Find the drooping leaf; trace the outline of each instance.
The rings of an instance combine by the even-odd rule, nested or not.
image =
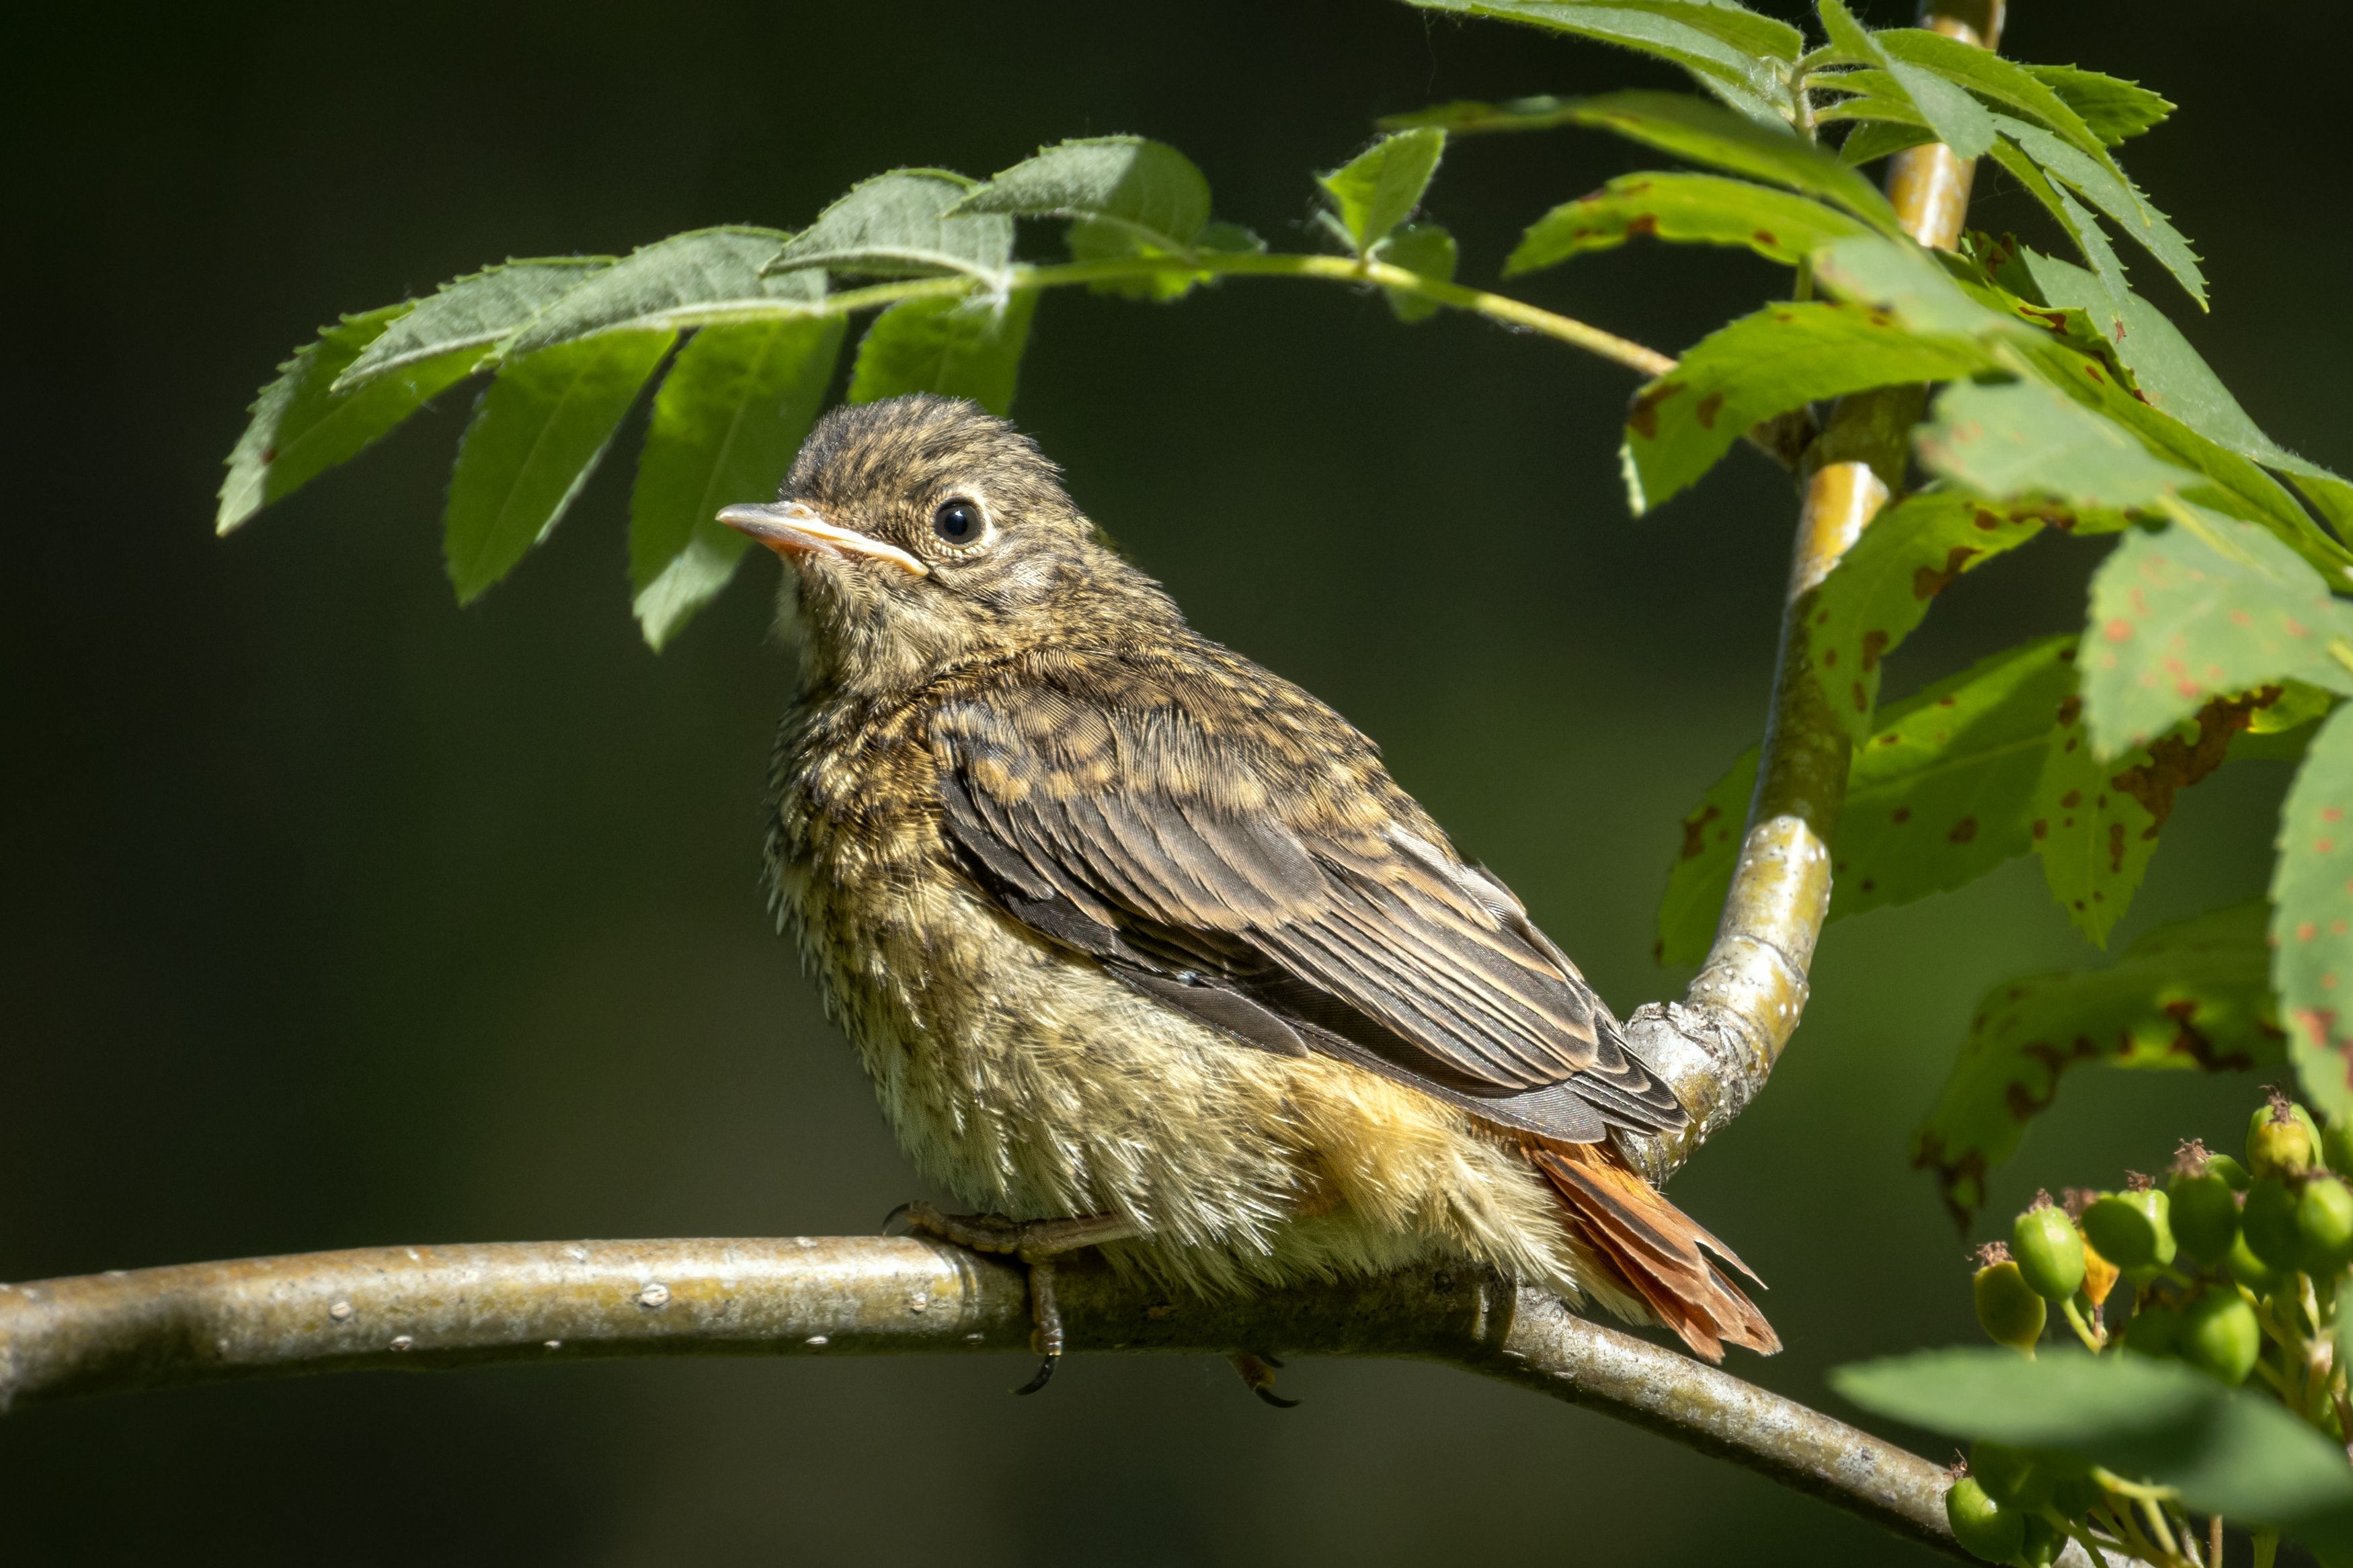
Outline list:
[[[1507,278],[1552,266],[1579,253],[1615,247],[1637,236],[1652,236],[1668,241],[1746,247],[1771,260],[1793,266],[1831,241],[1871,232],[1859,220],[1820,201],[1751,182],[1697,174],[1644,173],[1617,177],[1596,193],[1556,207],[1531,226],[1504,265]]]
[[[611,258],[522,258],[454,280],[416,304],[342,372],[335,389],[344,392],[386,372],[471,348],[479,361],[570,289],[613,264]]]
[[[1787,24],[1717,0],[1409,0],[1420,8],[1518,22],[1630,48],[1679,65],[1742,114],[1759,121],[1788,119],[1787,68],[1803,48],[1803,35]]]
[[[2282,1039],[2271,997],[2263,904],[2252,900],[2153,930],[2127,947],[2109,967],[2031,975],[1997,984],[1979,1001],[1950,1075],[1911,1145],[1913,1164],[1934,1173],[1948,1208],[1965,1227],[1984,1205],[1988,1175],[2017,1151],[2030,1120],[2052,1104],[2062,1075],[2081,1062],[2138,1069],[2244,1070],[2280,1060]]]
[[[2082,292],[2082,308],[2111,341],[2122,326],[2121,300],[2130,292],[2122,264],[2095,217],[2008,138],[1998,136],[1991,151],[1994,160],[2046,209],[2093,269],[2084,275],[2091,286]]]
[[[646,640],[655,650],[723,587],[734,571],[747,541],[715,520],[722,505],[771,500],[820,407],[843,335],[843,321],[836,318],[741,323],[704,328],[685,346],[657,395],[632,496],[629,544],[634,610]]]
[[[1640,516],[1699,479],[1753,424],[1807,403],[1883,385],[1949,379],[1988,367],[1987,351],[1971,340],[1910,332],[1883,311],[1829,301],[1778,304],[1731,323],[1695,344],[1672,371],[1638,393],[1628,419],[1623,451],[1631,509]]]
[[[848,400],[862,404],[916,391],[967,398],[999,416],[1008,413],[1015,395],[1018,367],[1037,300],[1036,292],[1023,291],[1001,299],[912,300],[894,305],[876,318],[859,344]]]
[[[1989,1347],[1929,1352],[1841,1367],[1830,1373],[1833,1388],[1863,1409],[1957,1439],[1984,1439],[2019,1448],[2067,1454],[2133,1479],[2177,1489],[2188,1509],[2255,1525],[2282,1528],[2333,1567],[2353,1560],[2353,1477],[2342,1449],[2264,1394],[2225,1385],[2181,1362],[2126,1353],[2093,1356],[2061,1348],[2027,1360],[2004,1348]]]
[[[1997,384],[1957,382],[1937,397],[1934,419],[1915,430],[1915,447],[1928,468],[1969,491],[1997,500],[2038,496],[2054,498],[2080,510],[2121,510],[2161,505],[2195,482],[2196,476],[2160,459],[2130,435],[2037,380],[2022,379]]]
[[[2176,105],[2134,82],[2070,66],[2028,66],[2024,68],[2052,89],[2083,118],[2088,128],[2105,143],[2112,146],[2154,128],[2169,115]]]
[[[2332,1121],[2353,1116],[2353,1032],[2345,998],[2353,984],[2353,708],[2341,707],[2318,729],[2283,808],[2272,890],[2273,977],[2289,1034],[2289,1049],[2306,1099]]]
[[[480,353],[465,348],[433,358],[408,362],[399,370],[340,395],[330,390],[342,373],[412,306],[401,304],[351,317],[321,331],[318,341],[300,348],[252,405],[250,419],[228,458],[218,498],[216,530],[225,534],[327,469],[353,458],[424,405],[431,397],[470,374]]]
[[[1013,219],[1001,214],[952,212],[978,184],[965,176],[944,170],[903,169],[860,182],[783,247],[764,269],[772,274],[813,268],[841,273],[900,278],[959,272],[987,279],[1000,276],[1010,263]]]
[[[1067,217],[1124,232],[1132,245],[1163,252],[1179,252],[1190,247],[1210,217],[1210,191],[1207,179],[1186,155],[1163,143],[1130,135],[1065,141],[999,174],[949,208],[951,213]]]
[[[1359,255],[1366,254],[1415,210],[1434,174],[1443,151],[1445,132],[1431,127],[1388,135],[1343,167],[1319,177],[1319,183],[1333,201],[1339,226]]]
[[[447,568],[462,605],[501,579],[533,545],[551,531],[594,470],[638,392],[669,351],[675,332],[644,330],[611,332],[548,348],[510,361],[491,383],[462,439],[444,514]]]
[[[1894,210],[1874,184],[1836,158],[1786,130],[1759,123],[1687,95],[1627,90],[1580,101],[1571,114],[1577,122],[1603,128],[1692,161],[1810,194],[1850,212],[1883,233],[1898,236],[1903,232]]]
[[[502,349],[506,355],[522,355],[554,343],[615,330],[665,329],[737,320],[769,304],[814,306],[823,300],[825,275],[816,269],[763,277],[762,268],[789,237],[778,230],[738,226],[687,232],[646,246],[575,286],[535,315]]]
[[[2207,304],[2205,285],[2199,261],[2186,238],[2106,160],[2089,157],[2070,140],[2010,116],[1994,117],[2001,133],[2058,181],[2074,189],[2155,257],[2202,308]]]
[[[2205,512],[2189,512],[2161,532],[2131,531],[2094,576],[2083,681],[2094,748],[2104,757],[2145,742],[2220,698],[2288,678],[2341,692],[2353,687],[2353,605],[2332,597],[2317,572],[2263,528]]]
[[[1681,821],[1682,842],[1660,905],[1654,957],[1662,966],[1697,963],[1707,953],[1718,928],[1757,780],[1760,752],[1752,747],[1709,789],[1699,805]]]
[[[1960,157],[1971,160],[1984,154],[1993,139],[1993,121],[1984,108],[1964,89],[1934,72],[1895,58],[1855,19],[1840,0],[1819,0],[1818,12],[1833,48],[1874,65],[1885,74],[1891,96],[1899,95],[1919,111],[1925,124]]]
[[[1414,224],[1395,230],[1378,248],[1376,258],[1440,283],[1452,282],[1459,259],[1458,247],[1452,236],[1441,226],[1432,224]],[[1385,288],[1384,292],[1392,310],[1401,322],[1411,323],[1429,318],[1441,308],[1436,301],[1405,289]]]

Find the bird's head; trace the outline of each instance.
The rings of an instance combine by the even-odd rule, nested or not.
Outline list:
[[[876,695],[909,689],[956,665],[1087,635],[1124,619],[1174,616],[1163,594],[1117,556],[1062,489],[1059,469],[1011,425],[966,402],[923,394],[834,409],[811,429],[775,503],[728,506],[717,519],[775,551],[787,564],[778,618],[801,646],[805,680]]]

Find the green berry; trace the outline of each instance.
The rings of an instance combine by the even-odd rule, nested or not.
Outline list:
[[[2244,1192],[2252,1183],[2252,1175],[2240,1162],[2225,1154],[2210,1154],[2207,1161],[2207,1173],[2221,1177],[2233,1192]]]
[[[2291,1277],[2273,1268],[2253,1252],[2243,1227],[2224,1262],[2225,1270],[2232,1279],[2260,1298],[2273,1296],[2291,1283]]]
[[[2323,1132],[2320,1148],[2325,1164],[2341,1175],[2353,1173],[2353,1122],[2339,1117],[2331,1121]]]
[[[2303,1267],[2303,1241],[2298,1221],[2297,1195],[2279,1175],[2260,1176],[2248,1190],[2242,1214],[2242,1231],[2248,1248],[2270,1268],[2283,1275],[2293,1275]]]
[[[2253,1369],[2262,1347],[2262,1334],[2253,1310],[2235,1289],[2218,1289],[2202,1292],[2179,1312],[2175,1342],[2176,1352],[2183,1361],[2233,1387],[2243,1383]]]
[[[2022,1543],[2016,1561],[2030,1568],[2052,1568],[2067,1539],[2059,1528],[2040,1513],[2028,1513],[2023,1521]]]
[[[2097,1250],[2137,1284],[2153,1278],[2173,1260],[2177,1247],[2168,1222],[2169,1202],[2164,1193],[2150,1188],[2106,1195],[2087,1207],[2083,1218],[2084,1234]]]
[[[2176,1309],[2153,1301],[2141,1306],[2126,1328],[2124,1342],[2126,1350],[2155,1358],[2169,1357],[2176,1352],[2179,1328],[2179,1315]]]
[[[2323,1141],[2308,1111],[2274,1090],[2269,1102],[2252,1114],[2247,1138],[2247,1164],[2256,1178],[2299,1174],[2312,1168]]]
[[[2203,1266],[2219,1266],[2227,1255],[2239,1229],[2239,1212],[2235,1195],[2225,1179],[2211,1171],[2200,1175],[2177,1174],[2170,1181],[2168,1222],[2181,1250]]]
[[[2331,1273],[2353,1259],[2353,1190],[2335,1175],[2318,1174],[2306,1181],[2297,1201],[2296,1222],[2305,1269],[2315,1274]]]
[[[2020,1510],[2001,1508],[1974,1478],[1965,1477],[1953,1483],[1946,1499],[1948,1523],[1957,1541],[1972,1554],[1989,1563],[2004,1563],[2018,1553],[2024,1543],[2024,1516]]]
[[[2043,1299],[2027,1284],[2017,1264],[2005,1259],[1978,1269],[1973,1281],[1974,1302],[1979,1323],[1993,1342],[2029,1352],[2042,1333],[2048,1315]]]
[[[2051,1501],[2056,1479],[2050,1469],[2037,1464],[2033,1457],[2021,1450],[1980,1440],[1971,1446],[1968,1471],[1999,1504],[2029,1511],[2038,1510]]]
[[[2054,1486],[2052,1506],[2063,1516],[2072,1520],[2083,1517],[2104,1501],[2105,1494],[2100,1486],[2086,1473],[2059,1477]]]
[[[2064,1301],[2084,1284],[2085,1262],[2082,1238],[2063,1211],[2046,1204],[2020,1214],[2013,1224],[2011,1252],[2022,1276],[2038,1296],[2050,1302]]]

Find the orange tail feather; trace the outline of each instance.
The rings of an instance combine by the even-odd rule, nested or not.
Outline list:
[[[1529,1138],[1523,1141],[1529,1157],[1563,1198],[1567,1228],[1588,1259],[1618,1277],[1630,1295],[1641,1299],[1660,1323],[1674,1331],[1696,1354],[1720,1363],[1725,1342],[1769,1354],[1782,1348],[1778,1337],[1760,1311],[1702,1251],[1703,1247],[1750,1278],[1757,1278],[1731,1250],[1676,1208],[1626,1163],[1611,1143],[1569,1144]]]

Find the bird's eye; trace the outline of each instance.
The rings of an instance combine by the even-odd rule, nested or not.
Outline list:
[[[953,500],[941,504],[934,514],[933,528],[939,538],[954,546],[968,544],[980,538],[985,529],[980,509],[969,500]]]

